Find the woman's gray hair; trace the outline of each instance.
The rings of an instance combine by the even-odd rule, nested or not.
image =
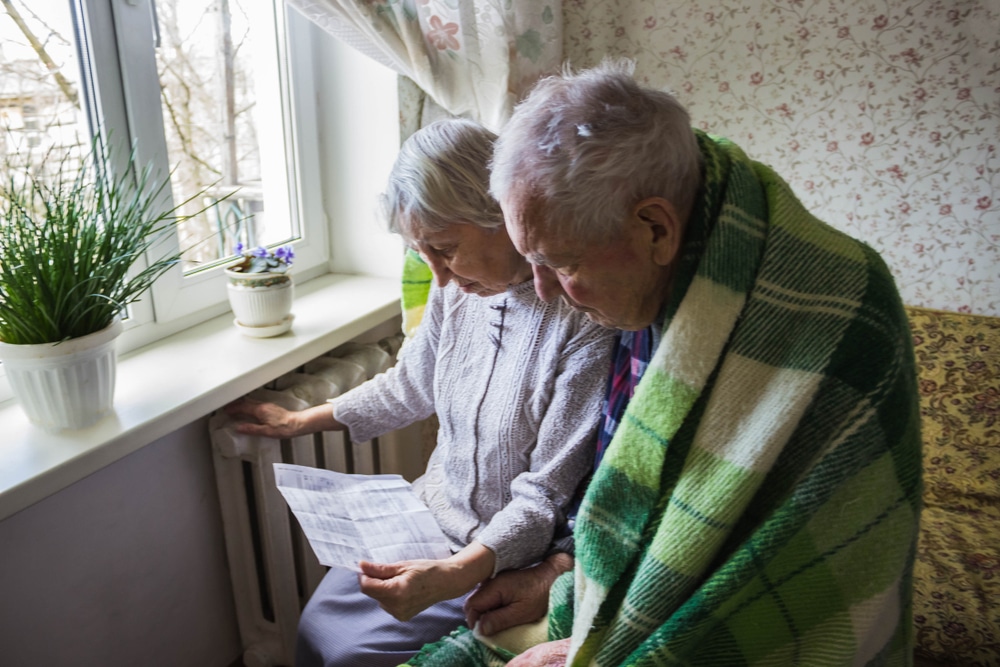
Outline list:
[[[606,60],[598,67],[574,73],[567,67],[561,75],[542,79],[518,106],[496,142],[491,169],[491,191],[499,202],[514,198],[524,206],[527,198],[539,198],[546,221],[558,223],[560,234],[571,234],[584,241],[604,241],[616,237],[630,208],[646,197],[660,196],[674,204],[682,220],[686,220],[700,186],[702,159],[687,111],[673,95],[639,86],[633,77],[634,63],[627,60]]]
[[[489,193],[489,166],[496,134],[475,122],[458,118],[437,121],[418,131],[403,143],[391,172],[387,189],[379,199],[390,230],[409,239],[418,231],[431,232],[441,231],[457,223],[467,223],[490,229],[502,227],[505,222],[499,204]]]

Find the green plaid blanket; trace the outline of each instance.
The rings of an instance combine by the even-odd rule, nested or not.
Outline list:
[[[920,507],[920,443],[916,377],[906,317],[890,274],[876,252],[810,216],[774,171],[750,160],[731,142],[698,134],[706,164],[706,192],[690,225],[661,341],[588,490],[576,525],[577,567],[558,581],[550,598],[549,634],[552,639],[571,637],[571,665],[911,665],[911,578]],[[501,664],[508,658],[486,650],[464,628],[410,660],[411,667]]]

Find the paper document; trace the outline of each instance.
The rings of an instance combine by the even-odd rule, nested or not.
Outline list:
[[[359,560],[382,563],[393,563],[401,560],[446,558],[451,555],[450,545],[430,511],[417,497],[410,484],[400,476],[388,474],[376,475],[347,474],[303,466],[274,463],[276,484],[300,525],[321,564],[358,571]]]

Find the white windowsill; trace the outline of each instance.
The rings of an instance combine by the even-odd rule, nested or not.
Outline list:
[[[185,425],[208,414],[257,387],[354,338],[400,313],[400,285],[398,279],[328,274],[296,286],[293,330],[275,338],[256,339],[243,336],[234,326],[230,312],[122,356],[118,363],[114,412],[89,428],[52,434],[31,425],[13,399],[0,405],[0,521]]]

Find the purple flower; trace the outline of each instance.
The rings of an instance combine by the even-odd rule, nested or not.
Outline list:
[[[267,258],[269,253],[267,249],[263,246],[259,246],[253,250],[252,255],[256,257],[263,258]]]
[[[278,248],[275,252],[275,257],[285,263],[290,265],[295,257],[293,247],[290,245],[286,245]]]
[[[238,242],[235,247],[234,250],[234,254],[236,255],[240,255],[242,254],[244,250],[244,246],[242,242]]]

